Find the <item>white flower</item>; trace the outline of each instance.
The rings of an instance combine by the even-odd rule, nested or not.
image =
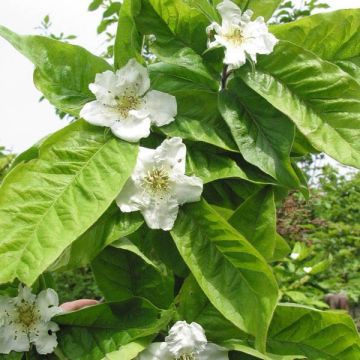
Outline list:
[[[210,343],[208,343],[203,329],[199,324],[192,322],[194,323],[189,324],[184,321],[178,321],[170,330],[168,335],[163,343],[153,343],[144,351],[138,355],[138,360],[228,360],[228,351],[220,346]]]
[[[14,298],[4,297],[0,297],[0,354],[8,354],[12,351],[21,352],[29,351],[31,344],[35,344],[38,354],[47,354],[52,352],[57,345],[56,333],[59,329],[58,325],[50,320],[55,315],[61,312],[57,294],[54,290],[48,289],[41,292],[37,296],[31,293],[31,289],[20,285],[18,296]]]
[[[148,91],[150,87],[150,80],[147,69],[139,64],[136,60],[130,59],[126,66],[116,72],[108,71],[96,75],[95,82],[89,85],[90,90],[95,94],[96,100],[85,104],[80,113],[80,116],[90,123],[94,125],[110,127],[114,135],[124,140],[132,142],[136,142],[143,138],[148,137],[150,133],[150,126],[153,124],[160,127],[173,121],[177,113],[177,104],[174,96],[155,90]]]
[[[299,253],[293,252],[295,253],[291,253],[290,258],[294,260],[298,259],[300,255]]]
[[[311,267],[305,267],[304,266],[303,271],[308,274],[308,273],[312,273],[310,272],[314,269]]]
[[[185,203],[199,201],[203,188],[203,184],[200,178],[193,176],[185,176],[186,147],[182,142],[181,138],[175,137],[175,138],[165,140],[157,149],[140,148],[136,165],[132,175],[120,193],[117,199],[117,204],[123,212],[141,211],[148,226],[153,229],[171,230],[177,217],[179,206]]]
[[[224,63],[230,66],[230,69],[235,69],[240,67],[246,63],[247,57],[256,64],[256,54],[270,54],[278,41],[275,36],[268,32],[268,28],[264,21],[263,17],[259,17],[254,21],[250,21],[253,14],[252,10],[247,10],[242,14],[241,9],[230,0],[225,0],[218,4],[217,8],[222,18],[222,26],[214,22],[206,29],[209,36],[214,35],[214,40],[208,42],[208,47],[211,48],[220,46],[225,48],[225,56]]]

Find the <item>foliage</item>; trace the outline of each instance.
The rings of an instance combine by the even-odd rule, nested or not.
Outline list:
[[[38,30],[41,35],[49,37],[53,39],[65,42],[68,42],[77,38],[77,36],[72,34],[68,35],[67,35],[62,32],[60,34],[56,34],[52,32],[52,27],[53,25],[50,18],[50,15],[46,15],[43,19],[40,24],[36,29]],[[65,119],[70,121],[74,118],[69,114],[55,107],[55,111],[57,116],[61,119]],[[39,102],[44,101],[46,97],[42,96],[41,97],[39,101]]]
[[[77,269],[60,272],[54,272],[52,273],[55,285],[55,289],[58,293],[59,297],[61,303],[71,301],[75,299],[95,299],[100,300],[102,296],[95,282],[93,274],[89,267],[76,268]]]
[[[105,34],[105,41],[109,44],[106,49],[102,54],[103,57],[108,58],[112,58],[114,55],[114,47],[113,43],[115,39],[115,33],[113,29],[112,25],[117,24],[119,20],[119,14],[121,7],[122,3],[121,1],[103,0],[93,0],[90,4],[88,8],[89,11],[95,11],[102,8],[102,19],[97,28],[97,34]]]
[[[277,233],[275,205],[290,191],[299,191],[308,196],[306,178],[296,163],[299,156],[322,151],[349,165],[360,167],[360,84],[356,76],[360,49],[351,22],[360,23],[360,10],[347,10],[305,18],[292,23],[274,25],[270,30],[281,40],[272,53],[229,73],[219,49],[208,50],[206,28],[213,21],[220,21],[214,6],[220,1],[162,0],[127,0],[122,4],[94,0],[89,7],[92,11],[104,4],[106,8],[100,31],[119,21],[114,43],[114,66],[78,46],[44,36],[21,36],[0,25],[0,34],[35,65],[34,82],[45,98],[62,111],[75,117],[76,121],[20,154],[0,188],[0,283],[14,285],[19,281],[37,289],[48,272],[62,272],[90,266],[105,302],[93,307],[57,316],[54,320],[61,326],[56,357],[72,360],[132,359],[155,338],[163,339],[165,329],[176,320],[196,321],[204,327],[209,340],[230,349],[232,358],[291,359],[307,357],[313,360],[341,359],[352,360],[360,356],[360,340],[351,318],[346,314],[279,302],[279,298],[299,302],[299,292],[308,299],[329,284],[320,275],[334,257],[340,264],[345,251],[358,251],[357,228],[329,226],[327,234],[331,239],[322,257],[317,252],[317,243],[323,248],[323,233],[317,234],[322,193],[331,191],[333,184],[322,178],[316,210],[304,209],[302,216],[314,214],[311,223],[289,219],[279,224]],[[77,118],[84,104],[96,100],[89,88],[98,73],[120,69],[132,58],[147,65],[152,89],[173,95],[177,102],[177,120],[166,126],[155,128],[148,138],[136,143],[124,142],[105,129]],[[122,213],[114,202],[132,174],[137,160],[139,145],[154,148],[169,136],[182,138],[187,148],[186,174],[200,177],[205,185],[202,200],[181,207],[173,229],[169,232],[149,228],[139,213]],[[253,8],[257,14],[269,18],[280,2],[269,0],[262,2],[236,0],[242,10]],[[294,246],[291,262],[287,256],[290,249],[284,238],[295,225],[300,231],[289,233]],[[346,220],[334,206],[335,212],[326,214],[325,221]],[[313,36],[324,33],[336,33],[331,42]],[[357,207],[352,207],[348,214],[356,222]],[[338,239],[345,231],[350,235],[340,245]],[[310,243],[315,248],[314,256],[307,253]],[[339,23],[348,36],[338,34]],[[323,306],[317,297],[310,305]],[[147,53],[156,56],[156,61],[150,62]],[[55,274],[55,280],[64,282],[64,277]],[[298,31],[310,34],[303,38],[298,36]],[[315,290],[307,294],[308,284]]]
[[[325,1],[319,0],[306,0],[302,6],[295,5],[294,1],[288,0],[284,0],[276,11],[271,21],[275,23],[286,23],[291,22],[300,18],[308,16],[313,14],[314,10],[328,9],[329,5]]]
[[[277,267],[278,274],[283,284],[284,297],[303,304],[310,304],[320,307],[327,306],[322,302],[325,294],[344,292],[355,306],[360,300],[360,280],[359,273],[360,269],[359,254],[360,236],[359,189],[360,173],[354,173],[350,178],[339,175],[335,168],[324,166],[318,176],[319,183],[311,189],[310,201],[305,201],[300,195],[295,193],[288,197],[278,212],[278,230],[285,238],[289,240],[294,248],[293,253],[300,253],[299,257],[293,261],[289,260]],[[311,267],[312,271],[308,274],[303,271],[307,267]]]

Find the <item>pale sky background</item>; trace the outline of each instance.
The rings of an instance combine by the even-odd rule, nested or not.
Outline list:
[[[33,65],[0,37],[0,144],[17,153],[26,149],[46,135],[66,125],[66,121],[60,119],[55,115],[53,107],[46,101],[38,102],[41,95],[34,86],[32,81]],[[54,33],[64,32],[68,34],[74,34],[79,37],[73,42],[86,48],[96,54],[100,54],[103,48],[103,40],[96,35],[96,27],[101,17],[101,11],[93,12],[88,12],[87,8],[89,4],[89,0],[0,0],[0,23],[21,34],[33,34],[38,33],[36,29],[45,15],[50,14],[53,25],[52,29]],[[348,8],[360,8],[360,0],[327,0],[333,9]]]

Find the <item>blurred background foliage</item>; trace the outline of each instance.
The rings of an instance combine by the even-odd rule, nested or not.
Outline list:
[[[306,199],[298,192],[291,192],[278,206],[278,231],[289,243],[293,250],[289,257],[276,264],[275,269],[282,293],[282,300],[313,306],[323,309],[330,306],[345,308],[349,307],[354,317],[360,325],[360,205],[360,173],[348,171],[346,176],[340,174],[337,168],[324,164],[323,155],[312,157],[306,157],[299,160],[299,165],[307,174],[310,186],[310,198]],[[84,267],[76,270],[54,274],[54,279],[62,302],[80,298],[101,298],[101,294],[96,285],[90,267]],[[109,0],[94,0],[90,3],[88,11],[102,11],[102,18],[97,27],[97,33],[105,36],[103,57],[108,58],[112,57],[116,25],[122,2]],[[283,1],[270,23],[286,23],[311,14],[316,10],[328,8],[327,4],[321,0],[305,0],[300,7],[292,1]],[[43,35],[63,41],[70,41],[76,38],[76,35],[56,34],[52,33],[50,16],[46,15],[37,30]],[[0,183],[15,156],[0,146]],[[58,116],[72,122],[72,118],[57,110]],[[329,293],[333,298],[329,300]]]
[[[349,173],[345,176],[339,174],[339,170],[328,165],[318,165],[316,179],[310,187],[310,200],[305,200],[301,194],[295,192],[288,195],[278,210],[278,231],[290,244],[293,250],[290,256],[284,261],[277,264],[276,272],[283,294],[283,299],[323,308],[329,307],[325,300],[327,294],[338,294],[347,304],[338,307],[351,307],[354,316],[359,323],[358,305],[360,301],[360,172]]]

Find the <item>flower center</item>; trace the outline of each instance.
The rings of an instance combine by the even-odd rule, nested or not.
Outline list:
[[[194,354],[184,354],[182,355],[178,358],[174,359],[177,360],[196,360],[196,358]]]
[[[38,322],[40,318],[40,314],[38,309],[37,308],[34,304],[30,304],[24,301],[19,305],[16,306],[17,317],[16,322],[23,325],[24,327],[28,328],[28,329],[32,327]]]
[[[235,45],[239,45],[244,41],[244,37],[242,33],[240,28],[233,28],[230,32],[224,35],[224,38],[228,40],[230,42]]]
[[[118,104],[117,107],[122,117],[126,118],[128,116],[130,111],[138,108],[141,102],[141,100],[138,96],[132,95],[123,95],[125,96],[117,97],[116,99]]]
[[[170,178],[168,173],[165,169],[161,167],[162,168],[153,168],[150,172],[149,170],[147,174],[143,179],[143,184],[145,188],[155,195],[158,194],[164,194],[169,191],[170,185]],[[179,358],[182,360],[184,359]]]

